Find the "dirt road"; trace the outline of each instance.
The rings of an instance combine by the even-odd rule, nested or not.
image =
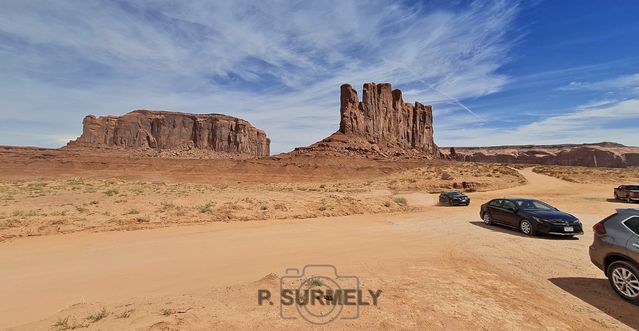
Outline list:
[[[0,244],[0,328],[43,329],[82,326],[98,329],[199,329],[222,328],[241,329],[310,327],[306,321],[281,321],[278,306],[257,305],[257,289],[277,289],[277,279],[270,274],[282,275],[286,268],[320,263],[333,264],[341,274],[359,276],[363,287],[383,290],[378,306],[363,306],[359,320],[336,320],[330,327],[346,328],[419,329],[429,328],[466,329],[616,329],[639,328],[639,308],[623,302],[613,293],[600,271],[591,265],[588,256],[592,224],[624,205],[608,202],[610,185],[570,183],[523,169],[529,184],[504,190],[471,194],[472,204],[468,207],[440,207],[435,205],[437,195],[418,193],[404,195],[412,205],[428,206],[426,212],[259,222],[226,223],[125,232],[83,233],[19,239]],[[525,196],[539,198],[575,215],[583,221],[586,234],[576,239],[522,236],[514,230],[483,225],[478,217],[479,204],[498,196]],[[104,307],[104,317],[93,318]]]

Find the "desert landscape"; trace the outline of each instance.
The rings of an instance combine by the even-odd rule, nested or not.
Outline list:
[[[2,232],[0,277],[2,329],[145,329],[156,330],[189,329],[284,329],[309,327],[309,322],[280,320],[278,306],[257,306],[256,290],[278,288],[278,278],[286,268],[311,263],[333,263],[341,273],[359,276],[363,287],[383,289],[379,306],[363,308],[359,320],[336,320],[330,327],[361,329],[485,328],[524,329],[633,329],[639,327],[636,307],[617,298],[602,273],[590,263],[587,252],[592,236],[591,226],[624,204],[609,201],[611,187],[615,182],[639,180],[639,170],[535,166],[514,168],[504,165],[426,161],[403,165],[408,169],[388,168],[386,175],[364,170],[361,178],[331,179],[344,169],[321,168],[314,173],[292,171],[287,179],[264,180],[235,173],[234,179],[193,175],[195,179],[166,177],[166,181],[150,181],[155,176],[164,178],[164,173],[149,171],[155,159],[137,159],[125,179],[95,170],[91,162],[59,172],[64,159],[49,159],[46,167],[13,157],[14,171],[30,163],[38,177],[5,175],[2,182]],[[526,237],[512,229],[483,225],[478,214],[479,203],[501,196],[533,196],[577,215],[583,221],[587,234],[579,238]],[[469,207],[438,207],[436,192],[462,180],[490,180],[491,186],[478,184],[478,190],[468,193],[473,202]],[[12,174],[5,155],[3,174]],[[176,166],[190,163],[185,160],[170,160]],[[248,168],[258,173],[263,165],[259,163]],[[345,172],[359,172],[354,167]]]
[[[588,254],[593,224],[627,204],[611,199],[613,188],[621,183],[639,182],[639,169],[622,164],[594,167],[587,157],[581,166],[549,161],[548,153],[523,160],[465,160],[437,147],[433,139],[432,108],[418,103],[404,103],[401,92],[386,84],[364,84],[362,102],[350,84],[341,86],[340,130],[320,142],[270,157],[267,134],[243,120],[217,114],[199,115],[154,111],[134,111],[121,116],[85,117],[82,136],[61,149],[0,147],[0,294],[0,328],[11,330],[132,329],[140,330],[337,328],[342,329],[639,329],[637,307],[618,298],[601,271],[591,264]],[[331,264],[343,275],[357,275],[362,289],[382,291],[377,305],[363,306],[357,320],[337,319],[328,325],[314,325],[303,319],[282,320],[278,304],[258,305],[257,294],[261,289],[276,293],[287,268],[300,268],[309,264]],[[482,224],[478,207],[495,197],[534,197],[575,215],[584,223],[585,235],[576,237],[524,236],[514,229]],[[451,190],[464,191],[473,201],[468,207],[439,206],[438,193]],[[598,150],[610,147],[619,155],[620,146],[597,145]],[[575,148],[583,153],[583,146],[561,146],[561,150]],[[625,153],[637,148],[623,147]]]

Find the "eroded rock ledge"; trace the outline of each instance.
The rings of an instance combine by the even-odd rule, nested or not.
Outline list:
[[[252,126],[249,122],[242,119],[220,114],[193,114],[174,112],[143,110],[136,110],[121,116],[103,116],[97,117],[90,115],[84,118],[82,135],[76,140],[69,142],[66,148],[103,148],[173,150],[199,150],[223,153],[229,156],[250,157],[256,158],[270,156],[270,141],[265,132]]]

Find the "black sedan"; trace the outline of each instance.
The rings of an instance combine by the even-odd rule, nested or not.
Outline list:
[[[460,192],[456,191],[450,191],[446,192],[442,192],[439,196],[439,205],[460,206],[458,205],[468,206],[470,203],[470,198],[464,194]]]
[[[482,205],[480,212],[480,216],[486,225],[495,224],[499,224],[511,227],[518,228],[522,233],[532,236],[538,234],[564,235],[568,236],[583,235],[582,223],[574,216],[559,210],[541,201],[532,199],[512,198],[501,198],[492,200]]]

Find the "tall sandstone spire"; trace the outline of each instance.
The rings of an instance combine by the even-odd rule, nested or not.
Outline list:
[[[341,86],[340,104],[340,126],[338,131],[330,136],[308,147],[297,148],[293,153],[302,154],[366,155],[388,157],[411,157],[436,158],[440,156],[438,149],[433,140],[432,107],[418,102],[413,103],[404,103],[401,90],[392,90],[391,83],[366,83],[363,87],[362,101],[359,100],[357,92],[349,85],[345,84]]]
[[[367,82],[363,87],[363,97],[360,103],[357,93],[349,84],[341,85],[341,101],[340,112],[341,118],[339,131],[344,134],[360,136],[377,145],[381,150],[390,149],[411,150],[433,155],[437,154],[437,148],[433,140],[432,109],[431,105],[424,105],[418,102],[412,104],[403,102],[402,93],[399,89],[392,90],[391,84],[387,83],[376,84]]]

